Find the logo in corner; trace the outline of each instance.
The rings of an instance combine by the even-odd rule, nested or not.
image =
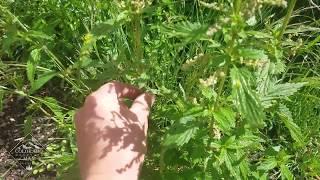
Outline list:
[[[30,135],[28,135],[20,140],[11,150],[9,153],[13,157],[15,161],[22,166],[27,170],[32,170],[32,161],[36,160],[40,155],[43,149],[43,147],[35,138]]]

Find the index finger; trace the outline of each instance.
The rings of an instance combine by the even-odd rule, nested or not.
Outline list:
[[[95,93],[99,94],[103,96],[114,96],[118,98],[127,98],[133,100],[141,94],[142,94],[142,91],[139,89],[131,85],[126,84],[114,81],[115,82],[110,82],[100,87]]]

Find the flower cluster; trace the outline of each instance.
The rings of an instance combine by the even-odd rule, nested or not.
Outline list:
[[[195,64],[198,60],[202,59],[204,55],[205,54],[201,53],[197,55],[192,58],[193,59],[189,59],[185,62],[186,63],[182,65],[182,70],[185,70],[190,69],[188,68]]]
[[[150,5],[152,4],[152,0],[133,0],[132,2],[131,0],[131,5],[135,13],[141,13],[141,12],[143,9],[144,7],[145,9],[146,5]]]
[[[213,86],[217,83],[217,78],[218,80],[217,74],[216,72],[208,78],[204,80],[205,79],[199,79],[200,84],[201,84],[206,87]]]

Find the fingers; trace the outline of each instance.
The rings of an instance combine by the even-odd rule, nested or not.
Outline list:
[[[130,109],[132,112],[136,114],[139,118],[139,119],[143,119],[143,120],[147,121],[147,120],[151,107],[153,104],[155,100],[155,96],[149,93],[143,93],[134,100],[132,105]]]
[[[128,98],[132,100],[133,100],[143,92],[139,89],[133,86],[126,84],[118,82],[110,82],[100,87],[95,93],[96,94],[103,96],[115,96],[119,99],[120,98]]]

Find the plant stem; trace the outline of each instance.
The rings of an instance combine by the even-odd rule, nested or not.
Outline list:
[[[226,64],[224,66],[223,71],[224,75],[221,80],[218,87],[218,91],[216,100],[214,106],[214,111],[216,110],[218,105],[219,105],[219,97],[221,96],[223,89],[225,83],[228,70],[229,66],[229,64],[227,61]]]
[[[239,15],[240,11],[241,3],[242,0],[236,0],[234,3],[234,10],[236,15]]]
[[[294,8],[297,0],[291,0],[289,5],[287,13],[285,17],[284,21],[277,39],[280,41],[281,40],[284,33],[286,29],[292,14]]]

